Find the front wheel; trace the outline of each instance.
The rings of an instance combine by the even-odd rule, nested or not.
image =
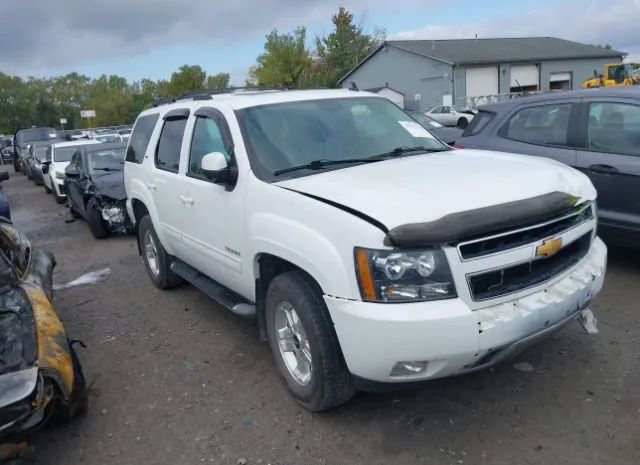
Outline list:
[[[326,305],[323,300],[321,291],[312,279],[301,271],[290,271],[282,274],[273,279],[268,288],[266,299],[266,320],[270,343],[278,368],[292,394],[301,405],[312,411],[324,411],[340,405],[350,399],[357,392],[343,357]]]
[[[170,256],[167,254],[159,240],[155,231],[150,217],[146,215],[140,221],[138,228],[138,243],[148,273],[155,286],[161,289],[168,289],[176,286],[182,283],[182,279],[171,270],[170,265]]]

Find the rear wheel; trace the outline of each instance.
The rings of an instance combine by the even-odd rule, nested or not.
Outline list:
[[[170,257],[163,248],[154,229],[151,219],[147,214],[140,221],[138,228],[138,241],[140,250],[148,273],[155,286],[161,289],[168,289],[176,286],[182,283],[182,279],[171,270],[170,265]]]
[[[103,218],[99,206],[95,200],[92,199],[88,201],[86,208],[86,216],[89,227],[95,239],[102,239],[107,237],[111,234],[107,223]],[[72,216],[77,219],[80,216],[70,207]]]
[[[457,127],[463,129],[467,127],[469,123],[467,118],[463,117],[461,117],[457,122]]]
[[[301,271],[290,271],[282,274],[273,279],[267,291],[266,304],[266,320],[271,348],[279,370],[292,394],[301,405],[312,411],[322,411],[330,409],[350,399],[356,392],[354,384],[343,357],[325,304],[320,290],[312,279]]]

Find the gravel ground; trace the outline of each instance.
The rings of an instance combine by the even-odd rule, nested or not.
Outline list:
[[[35,448],[31,463],[52,465],[85,464],[297,464],[540,464],[619,465],[640,463],[640,320],[638,311],[640,252],[612,248],[605,288],[591,306],[599,321],[600,335],[588,337],[576,324],[524,353],[517,359],[481,373],[435,381],[423,390],[381,395],[361,394],[349,403],[327,414],[312,414],[299,407],[288,394],[275,369],[268,345],[258,341],[254,324],[225,313],[193,287],[186,286],[167,292],[156,290],[148,279],[132,236],[95,241],[83,220],[65,224],[66,213],[42,188],[12,173],[12,179],[3,184],[16,224],[26,232],[34,244],[52,250],[58,259],[54,282],[63,284],[85,273],[109,267],[112,273],[101,283],[57,292],[55,306],[71,337],[85,341],[87,350],[79,349],[87,378],[94,380],[94,393],[88,414],[66,425],[47,427],[31,440]]]

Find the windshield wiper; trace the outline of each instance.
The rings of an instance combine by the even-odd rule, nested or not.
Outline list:
[[[94,170],[95,171],[115,172],[122,171],[122,169],[118,169],[105,167],[106,168],[93,168]]]
[[[423,146],[416,146],[414,147],[397,147],[390,151],[372,156],[370,159],[381,159],[397,157],[408,153],[417,152],[436,152],[447,151],[450,149],[444,148],[430,148]]]
[[[335,160],[323,159],[315,160],[307,164],[287,168],[275,171],[273,176],[278,176],[287,173],[302,170],[318,170],[329,166],[346,164],[369,163],[380,161],[380,159],[370,158],[358,159],[357,157],[352,159]]]

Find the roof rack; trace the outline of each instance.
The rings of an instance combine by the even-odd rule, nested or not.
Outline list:
[[[254,91],[258,92],[263,91],[287,91],[292,89],[285,87],[267,87],[246,86],[242,87],[235,87],[211,89],[205,89],[187,93],[177,96],[157,99],[152,103],[152,107],[155,107],[184,100],[210,100],[214,95],[229,94],[244,91]]]

